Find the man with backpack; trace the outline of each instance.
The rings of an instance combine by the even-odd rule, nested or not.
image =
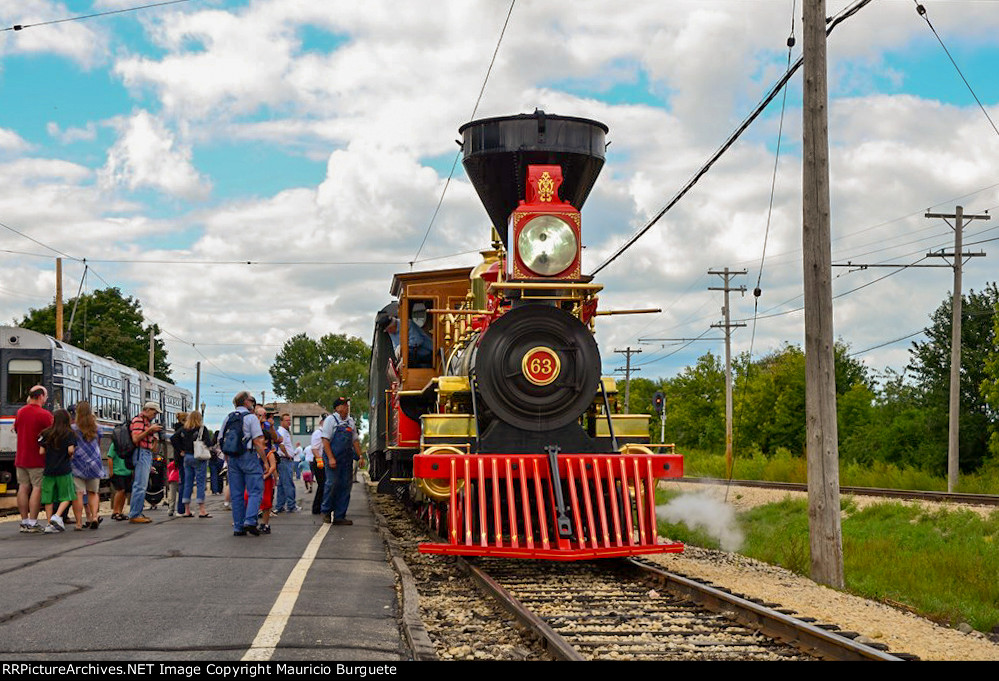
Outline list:
[[[263,469],[261,461],[265,459],[264,436],[259,419],[254,413],[256,402],[249,391],[241,391],[232,399],[236,410],[228,415],[219,433],[219,444],[227,460],[234,536],[259,535],[257,520],[263,493]]]
[[[322,425],[322,443],[326,464],[326,478],[321,509],[324,522],[339,525],[353,525],[352,521],[345,518],[349,504],[355,456],[363,462],[355,421],[349,415],[349,401],[341,396],[334,403],[334,411]]]
[[[159,405],[152,401],[146,401],[139,415],[133,418],[130,424],[130,433],[135,449],[132,456],[134,466],[129,519],[129,523],[152,523],[151,519],[142,514],[149,477],[153,462],[153,455],[159,448],[159,439],[158,435],[163,428],[161,424],[151,422],[161,411]]]

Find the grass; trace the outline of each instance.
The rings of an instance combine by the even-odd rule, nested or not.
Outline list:
[[[894,489],[944,491],[948,488],[946,478],[917,469],[881,463],[867,465],[840,463],[840,481],[843,486],[880,487]],[[807,469],[805,456],[795,456],[787,449],[779,448],[770,456],[757,452],[736,456],[734,463],[734,479],[803,483],[807,482]],[[684,471],[686,476],[726,478],[724,454],[691,449],[683,449],[678,452],[684,455]],[[956,491],[966,493],[999,494],[999,460],[985,466],[975,473],[961,474]]]
[[[878,503],[860,511],[848,496],[842,500],[844,515],[842,523],[844,568],[847,591],[867,598],[904,604],[924,616],[951,625],[966,622],[979,631],[989,632],[999,623],[999,510],[985,518],[966,510],[945,510],[932,513],[893,502]],[[740,553],[808,576],[810,569],[807,501],[788,498],[779,502],[757,507],[739,514],[738,521],[746,537]],[[718,549],[718,541],[703,530],[692,530],[685,525],[660,523],[660,533],[689,544]],[[664,502],[678,493],[663,494]]]

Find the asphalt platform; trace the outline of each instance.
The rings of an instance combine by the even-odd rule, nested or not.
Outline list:
[[[368,502],[369,487],[363,482],[354,484],[348,516],[353,526],[331,526],[310,512],[313,496],[297,481],[300,513],[273,515],[271,535],[233,537],[231,513],[223,507],[223,496],[207,496],[209,518],[169,517],[164,506],[144,512],[155,522],[143,525],[110,520],[108,503],[102,503],[103,522],[98,530],[67,531],[50,535],[18,533],[19,515],[0,521],[0,652],[4,660],[236,661],[240,660],[305,661],[397,661],[411,659],[400,632],[395,576]]]

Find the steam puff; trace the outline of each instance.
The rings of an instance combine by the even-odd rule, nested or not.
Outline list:
[[[691,529],[699,529],[718,539],[722,550],[731,552],[739,549],[744,539],[744,535],[738,525],[734,508],[705,493],[680,495],[664,506],[657,507],[657,518],[670,523],[682,523]]]

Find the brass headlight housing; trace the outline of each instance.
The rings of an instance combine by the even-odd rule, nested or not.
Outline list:
[[[575,260],[578,250],[578,244],[574,231],[565,221],[550,215],[541,215],[530,220],[521,231],[517,242],[518,254],[524,265],[533,272],[541,276],[553,276],[565,271]]]

